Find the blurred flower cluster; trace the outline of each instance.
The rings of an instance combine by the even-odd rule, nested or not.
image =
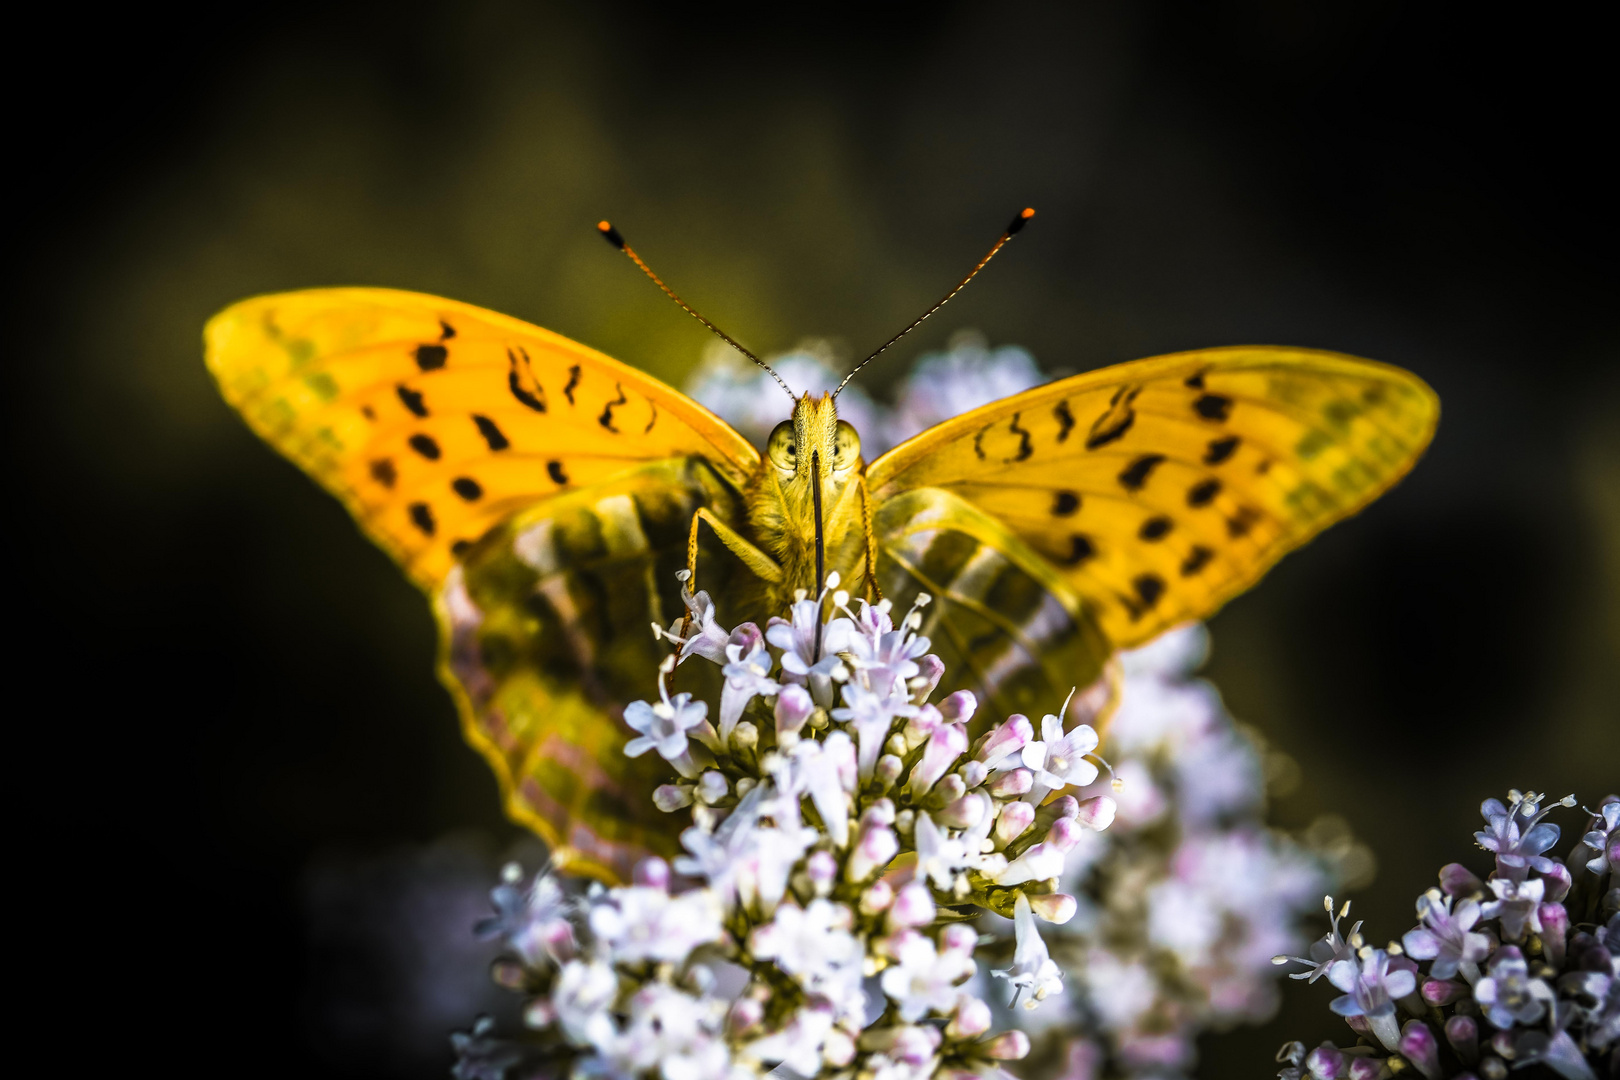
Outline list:
[[[1357,922],[1344,934],[1338,922],[1348,915],[1348,903],[1332,917],[1330,933],[1311,947],[1309,959],[1278,956],[1277,962],[1308,965],[1293,978],[1325,979],[1342,993],[1329,1004],[1360,1038],[1345,1049],[1327,1041],[1308,1053],[1303,1043],[1290,1043],[1278,1054],[1284,1080],[1375,1080],[1412,1069],[1427,1080],[1501,1080],[1512,1070],[1539,1065],[1541,1074],[1583,1080],[1620,1075],[1620,890],[1613,871],[1620,856],[1620,797],[1610,795],[1589,816],[1584,834],[1564,861],[1546,854],[1560,839],[1560,826],[1544,819],[1555,809],[1576,806],[1572,796],[1544,805],[1545,795],[1514,790],[1506,803],[1492,797],[1481,805],[1485,828],[1474,835],[1479,846],[1494,855],[1494,868],[1483,881],[1459,862],[1441,868],[1438,885],[1416,899],[1417,925],[1382,949],[1366,944]]]

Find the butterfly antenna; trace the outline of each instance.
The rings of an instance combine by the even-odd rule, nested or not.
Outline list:
[[[899,333],[854,367],[842,381],[833,393],[834,399],[857,373],[869,363],[898,342],[941,308],[962,290],[991,260],[1008,241],[1022,229],[1035,212],[1032,208],[1025,208],[1011,222],[986,255],[973,267],[971,271],[940,300]]]
[[[608,242],[626,255],[671,299],[685,311],[724,341],[768,373],[792,400],[797,401],[796,397],[780,376],[767,364],[699,313],[673,291],[643,260],[624,240],[621,234],[607,220],[598,222],[598,230]]]

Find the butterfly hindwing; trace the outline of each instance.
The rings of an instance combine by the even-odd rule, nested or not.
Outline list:
[[[1001,522],[1054,566],[1084,601],[1113,647],[1133,647],[1178,622],[1210,616],[1228,599],[1253,585],[1281,556],[1332,523],[1356,512],[1406,474],[1433,436],[1439,403],[1427,386],[1406,371],[1338,354],[1289,348],[1235,347],[1162,356],[1059,380],[942,423],[874,461],[867,478],[881,518],[885,502],[925,488],[947,491]]]
[[[574,342],[520,321],[442,298],[382,289],[327,289],[266,296],[235,304],[211,320],[205,332],[207,361],[225,396],[257,433],[343,501],[361,526],[433,599],[441,621],[441,676],[459,704],[467,737],[491,761],[513,817],[535,828],[554,848],[553,857],[588,872],[622,880],[640,854],[670,851],[669,825],[644,797],[663,770],[654,760],[624,758],[623,704],[653,694],[660,657],[649,623],[667,624],[683,611],[674,572],[685,564],[687,529],[698,505],[740,526],[739,488],[758,464],[758,453],[739,435],[696,403],[646,375]],[[707,558],[710,587],[724,587],[724,554]]]

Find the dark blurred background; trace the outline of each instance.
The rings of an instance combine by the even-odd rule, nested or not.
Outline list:
[[[1479,800],[1518,785],[1594,801],[1620,784],[1620,408],[1607,35],[1566,8],[1518,8],[1511,23],[1460,5],[1232,0],[1214,3],[958,4],[709,8],[615,3],[295,3],[172,17],[143,8],[45,15],[7,78],[12,91],[7,437],[22,511],[12,525],[14,624],[28,643],[14,666],[30,888],[48,896],[38,937],[65,986],[38,1001],[119,1062],[158,1062],[172,1075],[438,1076],[450,1062],[443,1035],[481,991],[484,959],[463,934],[478,892],[521,837],[500,818],[492,776],[461,742],[450,702],[434,681],[428,607],[330,499],[251,436],[218,398],[201,365],[200,328],[211,312],[249,293],[315,285],[378,284],[442,293],[539,322],[679,383],[706,337],[593,234],[606,215],[707,315],[762,353],[817,334],[869,349],[934,300],[1024,204],[1040,215],[992,270],[871,375],[874,390],[964,326],[1028,348],[1048,370],[1081,370],[1180,348],[1261,341],[1332,348],[1408,366],[1436,386],[1446,409],[1433,451],[1395,492],[1291,558],[1213,621],[1212,674],[1235,712],[1300,762],[1305,782],[1273,808],[1284,828],[1336,811],[1377,851],[1380,874],[1358,897],[1374,941],[1399,935],[1441,863],[1470,857]],[[1265,1075],[1279,1042],[1337,1035],[1323,988],[1292,985],[1272,1025],[1204,1039],[1204,1077]],[[382,949],[436,918],[456,940]]]

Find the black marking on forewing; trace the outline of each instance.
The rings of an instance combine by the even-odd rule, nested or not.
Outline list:
[[[1005,463],[1020,462],[1030,457],[1032,453],[1032,441],[1030,433],[1026,430],[1019,427],[1018,424],[1021,414],[1014,414],[1009,423],[1009,430],[1020,437],[1019,449],[1013,457],[1005,459]]]
[[[1071,549],[1068,557],[1064,560],[1067,565],[1076,566],[1096,555],[1096,547],[1089,537],[1084,534],[1076,534],[1071,535]]]
[[[614,426],[612,412],[615,407],[626,404],[628,400],[620,384],[615,383],[618,398],[607,403],[601,415],[597,418],[600,425],[606,429],[616,434],[620,433],[619,429]]]
[[[581,381],[581,365],[574,365],[569,368],[570,378],[564,389],[564,394],[571,406],[575,404],[574,391]]]
[[[974,438],[973,445],[976,456],[980,460],[986,460],[987,456],[982,446],[982,441],[984,436],[990,429],[993,424],[980,429],[976,434]]]
[[[494,421],[487,417],[473,413],[472,418],[480,434],[485,440],[490,450],[497,452],[509,448],[510,442]]]
[[[1205,385],[1203,372],[1199,372],[1184,379],[1184,385],[1189,388],[1202,390]]]
[[[1180,566],[1180,572],[1183,577],[1195,575],[1203,569],[1213,557],[1214,553],[1210,548],[1200,545],[1195,545]]]
[[[1093,424],[1088,435],[1086,445],[1088,450],[1094,450],[1117,440],[1123,436],[1135,422],[1135,413],[1132,404],[1134,397],[1140,392],[1141,386],[1122,386],[1111,399],[1110,406]]]
[[[465,554],[473,546],[472,541],[465,539],[458,539],[451,544],[450,549],[453,556],[459,558]]]
[[[1208,505],[1221,490],[1221,481],[1215,478],[1208,478],[1195,485],[1187,492],[1187,505],[1197,508]]]
[[[1227,521],[1227,529],[1229,536],[1235,539],[1245,536],[1260,519],[1260,513],[1252,508],[1244,506],[1239,508],[1234,516]]]
[[[362,414],[370,421],[376,421],[376,414],[374,409],[368,404],[361,407]]]
[[[483,489],[477,481],[470,477],[457,477],[450,482],[452,488],[458,496],[469,502],[475,501],[482,497]]]
[[[1078,493],[1067,490],[1055,491],[1053,506],[1051,512],[1053,516],[1062,517],[1072,516],[1081,507],[1081,498]]]
[[[426,503],[418,502],[411,504],[408,509],[412,523],[425,535],[429,537],[433,536],[436,528],[435,521],[430,507]]]
[[[644,434],[650,433],[657,421],[658,417],[658,412],[656,402],[651,399],[647,399],[651,410],[651,416],[644,430]]]
[[[1229,418],[1232,405],[1232,399],[1221,395],[1207,393],[1202,395],[1193,402],[1193,409],[1204,419],[1220,422],[1224,422]]]
[[[428,460],[438,460],[441,455],[441,450],[438,444],[431,436],[419,433],[410,437],[408,442],[412,449]]]
[[[552,481],[559,485],[567,485],[569,480],[562,462],[557,460],[553,460],[548,462],[546,467],[548,475]]]
[[[544,388],[533,375],[530,359],[526,351],[520,345],[516,351],[508,347],[509,368],[508,383],[512,395],[522,404],[534,411],[542,413],[547,412]],[[530,384],[538,391],[538,396],[523,386],[519,368],[519,353],[522,357],[522,375],[526,375]]]
[[[1152,542],[1159,541],[1172,530],[1174,522],[1168,517],[1161,514],[1148,519],[1140,526],[1138,535],[1143,541]]]
[[[369,467],[371,477],[386,488],[393,488],[397,480],[397,471],[391,459],[385,458],[372,461]]]
[[[1165,455],[1156,453],[1142,454],[1135,459],[1123,470],[1118,475],[1117,480],[1127,491],[1138,492],[1145,486],[1153,471],[1159,464],[1166,460]]]
[[[438,344],[423,344],[417,346],[414,351],[414,359],[419,369],[424,372],[443,368],[447,362],[448,351],[445,346]]]
[[[429,415],[422,392],[414,391],[401,383],[396,385],[397,395],[404,406],[417,417],[424,418]]]
[[[1213,466],[1228,460],[1236,450],[1241,441],[1239,436],[1233,435],[1211,440],[1208,444],[1203,460],[1204,464]]]
[[[1270,458],[1262,460],[1256,467],[1255,472],[1258,475],[1265,475],[1272,466],[1272,462]]]
[[[441,334],[440,341],[446,341],[456,337],[456,330],[445,320],[442,317],[439,321],[441,329]]]
[[[1155,606],[1165,591],[1165,581],[1155,573],[1144,573],[1137,576],[1132,580],[1132,584],[1144,608],[1151,608]]]
[[[1058,443],[1065,442],[1075,424],[1074,418],[1068,402],[1066,399],[1060,402],[1054,407],[1053,414],[1060,426],[1057,438]]]

